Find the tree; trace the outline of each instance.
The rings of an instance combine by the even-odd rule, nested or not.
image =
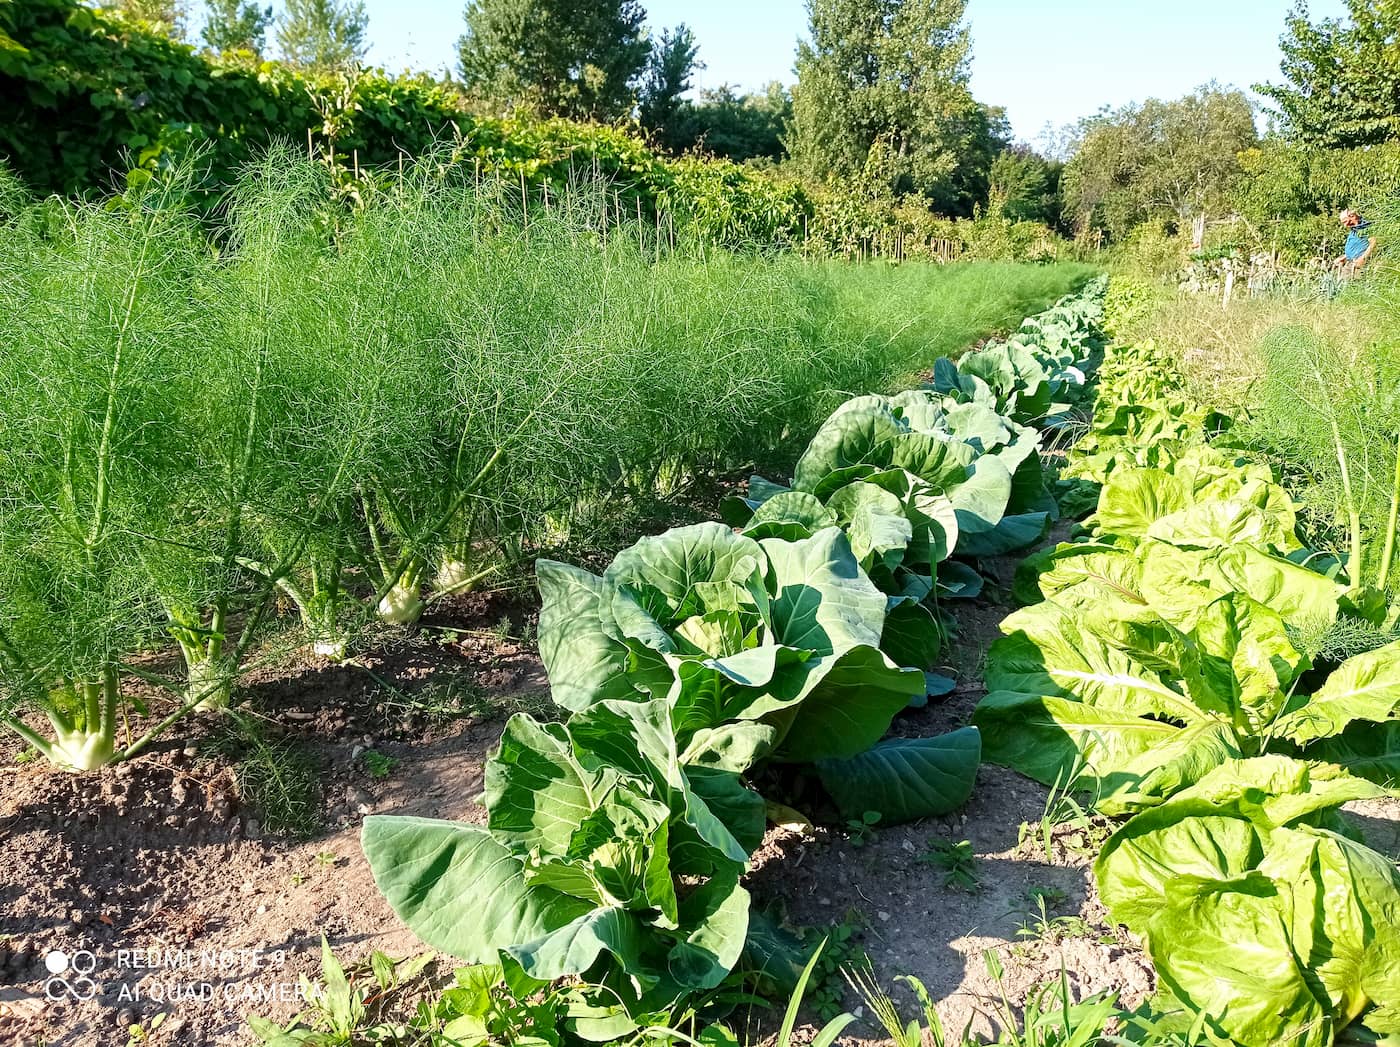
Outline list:
[[[270,5],[264,8],[249,0],[207,0],[206,20],[200,34],[208,48],[221,53],[244,50],[260,55],[265,46],[266,32],[273,19],[273,9]]]
[[[970,39],[963,21],[967,0],[808,0],[810,40],[799,41],[793,122],[787,145],[800,169],[812,179],[857,183],[895,194],[915,192],[950,210],[966,209],[966,179],[956,176],[967,146],[990,137],[990,114],[977,105],[968,88]]]
[[[991,168],[996,158],[1011,145],[1011,130],[1004,108],[975,103],[958,115],[950,115],[945,126],[945,139],[957,162],[952,172],[940,188],[929,195],[936,209],[946,214],[970,215],[989,198]]]
[[[773,81],[758,93],[740,94],[734,85],[723,84],[716,88],[702,90],[697,100],[683,102],[670,132],[660,138],[663,145],[675,151],[697,149],[740,162],[764,158],[778,161],[784,154],[782,136],[793,114],[791,93],[779,82]]]
[[[1152,100],[1088,118],[1080,125],[1079,142],[1064,172],[1063,187],[1067,217],[1080,229],[1096,226],[1119,238],[1144,221],[1156,218],[1181,227],[1199,214],[1219,213],[1229,206],[1230,191],[1241,173],[1240,153],[1258,144],[1253,107],[1243,92],[1209,83],[1177,101]]]
[[[284,59],[292,65],[316,71],[342,70],[356,67],[363,61],[368,45],[366,38],[368,17],[362,0],[287,0],[285,9],[277,25],[277,43]]]
[[[1059,214],[1059,187],[1063,164],[1040,155],[1028,145],[1018,144],[1000,152],[991,163],[989,173],[989,210],[1013,221],[1035,221],[1050,225],[1056,224]]]
[[[652,51],[644,33],[645,12],[637,0],[470,0],[465,11],[466,31],[459,41],[459,68],[469,93],[502,111],[523,107],[546,114],[585,119],[610,120],[630,114],[635,101],[636,85]]]
[[[113,6],[127,18],[144,24],[154,30],[177,40],[185,40],[189,8],[187,0],[121,0]]]
[[[663,30],[651,50],[641,84],[639,102],[639,118],[642,126],[655,133],[663,140],[675,132],[676,121],[682,109],[685,92],[690,88],[692,77],[703,65],[698,59],[698,48],[693,31],[683,23],[672,30]]]
[[[1280,68],[1286,83],[1256,85],[1254,89],[1277,105],[1285,137],[1299,145],[1328,149],[1378,144],[1400,134],[1400,5],[1393,0],[1346,0],[1351,20],[1325,19],[1315,25],[1309,19],[1306,3],[1300,3],[1289,16],[1280,44],[1283,56]]]

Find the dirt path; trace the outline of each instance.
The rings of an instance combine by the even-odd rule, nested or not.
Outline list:
[[[545,701],[548,683],[532,649],[486,636],[483,619],[458,642],[409,645],[365,668],[399,688],[442,686],[472,695],[471,712],[439,726],[417,727],[412,716],[392,726],[396,708],[363,669],[303,670],[253,683],[283,730],[304,740],[318,754],[323,831],[301,843],[265,834],[254,811],[239,808],[228,761],[207,755],[203,738],[80,780],[32,762],[16,766],[9,748],[0,767],[0,934],[0,1045],[98,1047],[125,1044],[128,1025],[167,1015],[149,1043],[212,1047],[254,1042],[243,1020],[247,1012],[282,1018],[298,1010],[298,975],[317,973],[322,932],[344,959],[365,957],[372,949],[403,957],[422,950],[378,895],[358,844],[358,823],[365,813],[404,813],[481,822],[482,769],[508,710]],[[992,1033],[1001,991],[1017,1006],[1031,989],[1065,973],[1076,996],[1117,989],[1121,1003],[1133,1006],[1152,989],[1151,968],[1136,946],[1106,924],[1088,865],[1097,841],[1073,830],[1056,835],[1051,863],[1037,841],[1047,790],[1003,768],[983,766],[970,804],[956,815],[880,830],[861,842],[830,826],[809,835],[773,828],[758,855],[750,882],[758,906],[792,926],[853,928],[848,945],[868,953],[878,982],[892,990],[895,975],[914,975],[928,988],[948,1029]],[[961,684],[954,696],[896,722],[901,735],[937,734],[965,723],[980,695],[979,668],[1007,608],[993,599],[964,605],[949,658]],[[1369,838],[1385,851],[1400,849],[1400,802],[1360,811]],[[948,883],[948,871],[930,858],[931,845],[968,841],[973,883]],[[52,983],[44,959],[55,951],[93,957],[94,998],[71,973]],[[387,776],[376,781],[365,770],[362,749],[370,746],[394,762]],[[879,1028],[867,1020],[849,1028],[852,1042],[883,1039]],[[982,956],[994,952],[1004,972],[999,988]],[[909,992],[894,990],[908,1020],[918,1012]],[[859,998],[828,994],[828,1004],[859,1008]]]
[[[401,957],[421,949],[380,898],[358,846],[358,824],[364,814],[393,812],[480,821],[481,774],[507,711],[546,699],[548,682],[533,650],[500,634],[529,632],[528,610],[488,606],[467,609],[448,642],[428,634],[360,667],[285,666],[252,679],[255,701],[272,717],[272,733],[298,738],[316,755],[324,830],[305,842],[288,842],[264,832],[256,812],[240,807],[231,768],[198,737],[82,780],[54,772],[38,762],[15,765],[11,748],[0,771],[0,836],[5,874],[0,893],[0,1044],[102,1045],[124,1043],[127,1025],[168,1015],[150,1042],[197,1046],[247,1044],[246,1012],[282,1017],[298,1010],[298,976],[316,974],[322,932],[345,959],[377,949]],[[859,846],[837,827],[808,838],[774,829],[757,857],[752,883],[757,903],[797,926],[847,924],[886,988],[897,974],[915,975],[929,988],[950,1028],[984,1028],[997,991],[981,955],[993,949],[1005,970],[1004,986],[1013,1003],[1064,967],[1080,993],[1120,986],[1130,1004],[1151,987],[1141,955],[1104,926],[1084,863],[1058,847],[1056,865],[1016,845],[1021,824],[1039,822],[1045,790],[1000,768],[983,767],[970,805],[956,816],[881,830]],[[965,723],[978,697],[981,662],[1007,607],[986,599],[959,608],[960,632],[948,655],[961,682],[955,696],[899,721],[897,731],[910,735],[938,733]],[[399,708],[379,680],[408,693],[429,686],[472,697],[467,716],[426,728]],[[976,887],[945,884],[947,871],[926,858],[936,840],[971,843]],[[95,997],[67,971],[63,983],[52,982],[44,959],[54,952],[92,955]],[[1031,897],[1036,889],[1050,898],[1049,917],[1072,917],[1031,938],[1017,932],[1040,916]],[[369,776],[362,755],[367,746],[394,762],[382,781]],[[862,1022],[855,1036],[879,1038],[875,1027]],[[1013,565],[1000,564],[1004,584]]]

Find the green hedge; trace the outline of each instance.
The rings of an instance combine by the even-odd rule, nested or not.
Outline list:
[[[994,218],[955,221],[891,201],[865,202],[839,190],[815,190],[791,179],[724,160],[665,157],[629,128],[551,120],[482,117],[472,113],[455,85],[423,75],[389,76],[378,70],[347,76],[310,76],[246,53],[218,56],[202,53],[109,12],[94,11],[73,0],[0,0],[0,156],[34,193],[70,196],[106,193],[134,168],[156,169],[194,150],[209,170],[210,205],[246,164],[276,140],[300,144],[346,169],[345,181],[435,148],[450,149],[451,160],[519,178],[530,201],[592,175],[609,185],[616,219],[641,218],[679,239],[725,248],[798,249],[812,254],[850,257],[949,254],[1008,259],[1053,256],[1057,242],[1046,227]]]

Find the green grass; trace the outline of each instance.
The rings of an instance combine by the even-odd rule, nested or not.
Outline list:
[[[1129,342],[1150,337],[1175,353],[1192,397],[1236,419],[1230,435],[1277,469],[1282,482],[1300,502],[1302,525],[1308,546],[1347,559],[1350,581],[1386,591],[1392,605],[1400,588],[1400,554],[1394,538],[1400,511],[1400,350],[1393,333],[1400,310],[1400,272],[1383,261],[1347,286],[1337,299],[1320,298],[1314,290],[1294,297],[1238,297],[1224,309],[1216,296],[1179,293],[1155,286],[1145,296],[1146,308],[1118,337]],[[1370,638],[1350,638],[1365,643],[1385,642],[1390,629]]]

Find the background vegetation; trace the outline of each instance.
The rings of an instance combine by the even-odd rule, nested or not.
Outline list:
[[[229,184],[242,166],[273,142],[306,143],[308,153],[344,170],[346,183],[450,142],[455,159],[520,179],[527,194],[557,192],[582,174],[612,180],[620,213],[676,224],[720,247],[800,248],[817,255],[914,257],[968,251],[995,259],[1054,253],[1044,186],[1006,179],[990,197],[991,166],[1007,135],[1002,118],[972,101],[967,89],[967,51],[962,2],[944,4],[924,23],[902,15],[892,33],[870,33],[841,54],[812,52],[806,105],[839,104],[850,116],[840,140],[818,135],[781,84],[747,97],[725,86],[691,99],[683,96],[700,59],[692,34],[682,25],[649,42],[641,37],[639,4],[590,5],[586,20],[561,0],[533,5],[529,40],[506,0],[471,4],[461,48],[460,81],[362,70],[367,28],[361,8],[322,0],[298,0],[274,23],[267,8],[220,1],[205,14],[202,50],[184,42],[190,13],[170,3],[132,3],[99,11],[72,0],[9,0],[0,7],[0,103],[15,116],[0,127],[0,154],[34,193],[101,194],[137,170],[158,173],[198,148],[216,186]],[[880,60],[870,83],[842,101],[812,85],[872,56]],[[914,107],[892,103],[891,85],[912,71],[911,63],[937,62],[928,97]],[[278,43],[278,61],[261,56],[270,37]],[[916,43],[921,47],[901,68],[894,59]],[[856,17],[860,4],[849,4],[829,17]],[[930,121],[953,121],[935,135]],[[908,162],[893,159],[915,145]]]
[[[234,678],[261,636],[274,589],[295,604],[305,640],[324,657],[341,657],[373,613],[402,623],[420,615],[422,572],[437,569],[444,592],[486,577],[511,578],[534,549],[607,547],[702,477],[754,466],[789,467],[802,437],[850,393],[908,385],[922,368],[1062,294],[1087,273],[1079,266],[860,266],[723,252],[616,216],[610,188],[591,183],[545,201],[522,199],[514,179],[484,176],[435,153],[359,190],[348,207],[332,169],[284,148],[246,171],[220,200],[211,232],[182,168],[102,201],[29,201],[9,182],[0,201],[0,377],[14,390],[0,409],[0,592],[0,670],[5,676],[4,705],[37,703],[74,742],[60,761],[91,768],[112,758],[121,682],[129,673],[164,686],[178,710]],[[177,641],[184,659],[169,666],[133,669],[132,656]],[[88,711],[77,717],[53,698],[66,680]]]
[[[1334,214],[1345,205],[1367,210],[1400,191],[1400,145],[1392,141],[1400,82],[1400,16],[1382,0],[1348,0],[1347,18],[1312,21],[1302,6],[1285,21],[1280,82],[1256,86],[1273,108],[1263,114],[1241,89],[1210,83],[1179,99],[1147,99],[1087,116],[1037,148],[1013,141],[1003,113],[972,96],[966,0],[810,0],[808,31],[798,50],[795,81],[744,94],[729,85],[693,91],[704,55],[685,24],[651,31],[640,0],[475,0],[467,6],[455,78],[363,69],[370,30],[362,5],[346,0],[294,0],[278,13],[249,0],[212,0],[197,15],[181,0],[125,0],[101,10],[73,0],[8,0],[0,6],[0,101],[11,115],[0,128],[0,155],[35,193],[77,194],[108,190],[134,168],[157,172],[200,145],[217,184],[228,184],[242,165],[273,141],[305,143],[309,154],[350,171],[346,181],[450,142],[459,158],[523,181],[526,194],[560,190],[581,171],[613,180],[619,212],[683,225],[715,246],[790,249],[839,256],[1035,258],[1081,251],[1115,245],[1159,267],[1180,268],[1194,251],[1244,258],[1261,252],[1291,266],[1335,256],[1343,235]],[[186,42],[199,22],[199,47]]]

